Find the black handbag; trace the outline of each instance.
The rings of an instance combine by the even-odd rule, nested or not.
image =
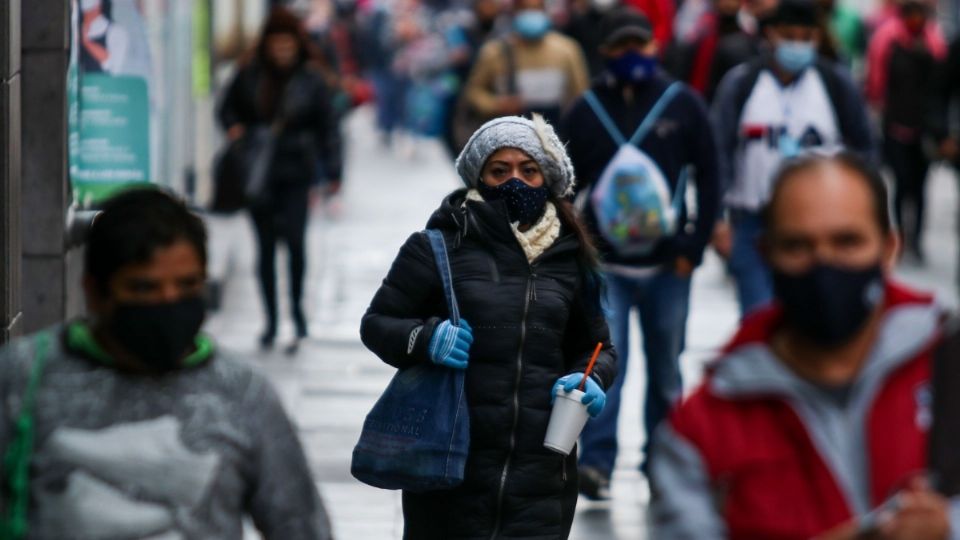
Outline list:
[[[270,125],[250,125],[238,139],[229,141],[215,159],[213,171],[214,193],[210,208],[210,212],[228,214],[250,207],[262,206],[269,202],[269,171],[273,158],[277,139],[287,125],[290,114],[289,106],[296,79],[289,82],[285,90],[280,112]]]
[[[216,213],[232,213],[245,208],[262,204],[266,201],[269,168],[273,157],[276,138],[274,126],[249,128],[240,138],[229,142],[222,152],[217,156],[214,167],[214,194],[210,209]]]

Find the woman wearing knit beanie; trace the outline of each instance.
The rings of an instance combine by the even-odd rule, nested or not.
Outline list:
[[[599,341],[604,347],[585,387],[588,412],[595,417],[603,407],[605,388],[613,381],[616,361],[602,312],[594,248],[567,200],[575,185],[573,167],[553,128],[536,115],[533,120],[509,116],[488,122],[472,135],[455,164],[466,187],[451,193],[429,219],[428,228],[442,231],[448,248],[454,287],[462,318],[458,327],[450,322],[428,237],[417,232],[406,241],[364,318],[360,332],[365,345],[386,362],[400,369],[427,362],[465,371],[472,440],[463,484],[456,488],[437,492],[403,494],[406,540],[466,538],[555,539],[568,537],[577,498],[576,451],[566,458],[542,446],[556,388],[580,383],[591,353]]]

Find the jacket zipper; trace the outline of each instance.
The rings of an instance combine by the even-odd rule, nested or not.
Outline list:
[[[513,397],[513,419],[510,436],[510,442],[508,454],[502,469],[498,494],[496,516],[490,540],[495,540],[499,534],[502,523],[502,508],[508,474],[516,444],[516,433],[519,417],[519,388],[522,377],[522,371],[523,363],[522,358],[526,337],[526,326],[536,274],[531,272],[527,282],[523,315],[521,323],[521,336],[516,365],[516,373]]]

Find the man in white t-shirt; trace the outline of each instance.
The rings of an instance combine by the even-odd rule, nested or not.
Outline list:
[[[760,58],[735,68],[721,82],[712,110],[721,158],[721,175],[726,191],[724,199],[729,225],[723,224],[719,230],[733,234],[729,265],[737,284],[741,314],[745,315],[771,301],[772,287],[769,271],[756,246],[762,229],[759,211],[768,201],[772,188],[772,179],[783,160],[813,150],[831,152],[844,148],[869,157],[874,147],[862,98],[843,67],[817,58],[817,50],[820,38],[814,3],[810,0],[782,0],[767,29],[770,48]]]

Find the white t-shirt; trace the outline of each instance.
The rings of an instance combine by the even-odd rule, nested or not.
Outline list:
[[[739,143],[735,158],[734,182],[725,198],[730,208],[757,211],[769,200],[772,189],[772,179],[783,160],[814,148],[829,150],[839,149],[842,145],[839,123],[824,82],[816,69],[809,68],[792,84],[783,86],[769,70],[762,71],[743,108],[738,127]]]

